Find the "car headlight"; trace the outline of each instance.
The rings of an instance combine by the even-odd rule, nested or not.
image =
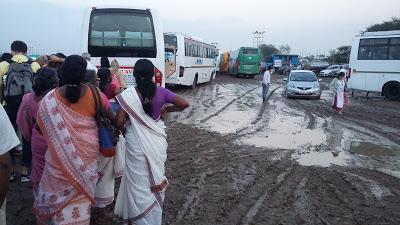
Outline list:
[[[320,87],[318,83],[316,83],[313,87],[313,89],[316,89]]]

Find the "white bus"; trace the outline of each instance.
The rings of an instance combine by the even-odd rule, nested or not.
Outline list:
[[[8,31],[0,34],[0,52],[8,52],[13,40],[22,40],[28,44],[28,54],[38,55],[45,54],[52,54],[60,52],[66,55],[76,54],[80,55],[84,52],[90,52],[93,64],[99,67],[101,56],[107,56],[111,62],[114,58],[119,62],[122,72],[126,75],[127,85],[134,85],[133,72],[133,66],[138,59],[145,58],[153,62],[155,66],[155,81],[160,86],[165,86],[165,81],[163,73],[164,67],[164,47],[163,32],[158,14],[155,10],[130,5],[104,5],[88,3],[84,1],[76,2],[47,1],[43,0],[31,1],[14,0],[2,5],[1,21],[5,21],[9,18],[14,18],[12,23],[3,23],[1,28]],[[15,11],[24,16],[15,18]],[[31,26],[30,23],[34,23],[38,26]]]
[[[370,92],[379,92],[387,98],[393,100],[400,100],[400,30],[398,31],[374,32],[368,32],[354,38],[351,51],[348,75],[349,82],[348,85],[349,89],[360,90]]]
[[[165,75],[167,84],[172,84],[196,87],[198,84],[211,81],[215,76],[217,51],[216,46],[204,42],[197,38],[194,38],[190,36],[177,33],[165,33],[164,35],[166,62]]]

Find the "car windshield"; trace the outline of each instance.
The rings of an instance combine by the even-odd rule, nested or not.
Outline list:
[[[314,73],[310,72],[293,72],[290,77],[290,81],[298,81],[309,82],[313,82],[317,81],[317,79]]]

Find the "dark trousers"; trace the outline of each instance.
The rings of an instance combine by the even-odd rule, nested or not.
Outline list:
[[[262,92],[263,102],[266,102],[267,98],[267,96],[269,89],[269,84],[262,83]]]

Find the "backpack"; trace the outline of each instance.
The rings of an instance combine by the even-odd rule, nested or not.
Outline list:
[[[22,63],[18,63],[11,61],[9,65],[7,76],[5,80],[4,91],[4,96],[5,98],[15,96],[22,96],[27,93],[32,92],[33,92],[32,85],[33,87],[33,73],[31,67],[31,63],[29,62]]]

